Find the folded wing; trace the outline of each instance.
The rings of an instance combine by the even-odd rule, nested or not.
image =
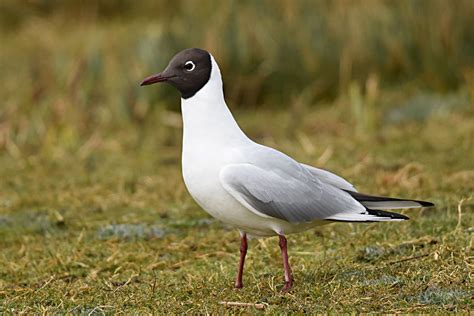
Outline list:
[[[336,187],[341,189],[350,191],[357,192],[356,188],[353,185],[343,178],[328,171],[323,169],[316,168],[312,166],[300,163],[305,168],[316,177],[323,182],[330,184]]]
[[[320,181],[310,173],[301,172],[294,175],[277,168],[267,168],[249,163],[228,165],[221,170],[220,179],[223,186],[233,197],[249,209],[262,216],[282,219],[293,223],[308,222],[319,220],[340,220],[347,216],[350,221],[367,221],[374,216],[367,213],[367,209],[348,193],[334,186]]]

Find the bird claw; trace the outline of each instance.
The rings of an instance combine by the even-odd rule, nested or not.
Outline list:
[[[239,289],[243,288],[243,283],[236,282],[234,287],[236,288],[234,289]]]
[[[285,284],[282,289],[281,292],[286,293],[290,291],[292,287],[292,282],[285,282]]]

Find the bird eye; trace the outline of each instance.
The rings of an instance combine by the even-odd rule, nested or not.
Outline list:
[[[184,66],[184,67],[186,70],[186,71],[190,72],[194,70],[195,68],[195,64],[191,61],[187,61]]]

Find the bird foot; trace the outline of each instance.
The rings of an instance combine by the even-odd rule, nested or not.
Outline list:
[[[235,282],[235,287],[234,285],[235,289],[239,289],[243,288],[243,283],[241,282]]]
[[[285,284],[282,289],[281,292],[286,293],[290,291],[292,287],[292,283],[290,280],[289,282],[285,282]]]

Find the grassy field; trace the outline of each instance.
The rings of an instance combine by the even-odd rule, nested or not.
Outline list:
[[[422,2],[374,2],[371,10],[360,2],[318,2],[319,19],[302,19],[312,2],[279,1],[272,14],[257,18],[258,5],[223,2],[216,11],[234,19],[220,19],[217,13],[208,18],[218,26],[200,34],[199,21],[205,20],[209,7],[188,2],[159,2],[164,9],[153,19],[149,3],[130,11],[126,1],[120,1],[121,14],[106,15],[106,0],[76,10],[74,3],[56,8],[41,2],[26,4],[7,1],[0,3],[1,28],[0,70],[0,313],[65,313],[96,314],[153,312],[186,313],[395,312],[472,312],[474,205],[474,80],[471,1],[458,1],[451,7],[443,1]],[[437,205],[431,209],[402,211],[412,220],[399,223],[357,224],[336,223],[289,237],[289,253],[295,279],[294,289],[288,294],[280,293],[284,278],[277,238],[250,239],[243,290],[232,289],[238,260],[239,232],[216,221],[198,207],[186,191],[180,174],[181,128],[178,94],[165,87],[138,88],[138,81],[161,68],[176,50],[190,45],[211,48],[222,67],[229,104],[242,128],[252,139],[278,149],[303,162],[330,170],[352,181],[361,192],[429,200]],[[193,16],[197,32],[186,34],[183,22]],[[260,304],[246,307],[225,307],[222,301]],[[297,43],[288,55],[278,55],[290,39]],[[311,46],[306,39],[321,31],[320,45]],[[399,16],[403,22],[399,32],[390,38]],[[294,36],[297,22],[310,23]],[[441,22],[428,28],[430,19],[439,17]],[[417,16],[417,4],[423,7],[425,15]],[[282,38],[271,36],[274,26]]]
[[[195,204],[186,192],[180,174],[179,128],[165,127],[176,136],[176,144],[161,144],[159,135],[147,134],[142,141],[153,145],[132,149],[120,146],[118,139],[126,138],[125,133],[109,140],[91,139],[75,152],[65,153],[61,151],[18,158],[6,154],[1,156],[0,215],[0,296],[3,311],[71,311],[84,313],[158,311],[183,312],[222,312],[227,309],[218,302],[233,301],[265,304],[264,312],[366,311],[403,312],[469,311],[472,307],[472,258],[473,206],[471,198],[474,187],[472,163],[467,157],[472,154],[474,123],[473,111],[452,113],[442,118],[433,118],[421,123],[390,124],[380,130],[378,138],[370,141],[353,138],[353,127],[336,107],[310,112],[298,119],[292,137],[285,130],[296,123],[285,112],[257,112],[236,113],[245,129],[257,140],[280,149],[303,161],[333,170],[355,182],[361,191],[432,200],[437,208],[421,211],[407,211],[411,221],[391,224],[335,224],[289,237],[289,252],[296,280],[294,290],[285,296],[279,292],[283,278],[276,238],[250,240],[244,289],[236,291],[232,287],[238,256],[239,240],[237,231],[214,221]],[[261,120],[269,117],[279,124],[262,126]],[[129,138],[140,137],[130,129]],[[100,151],[93,147],[101,143]]]

